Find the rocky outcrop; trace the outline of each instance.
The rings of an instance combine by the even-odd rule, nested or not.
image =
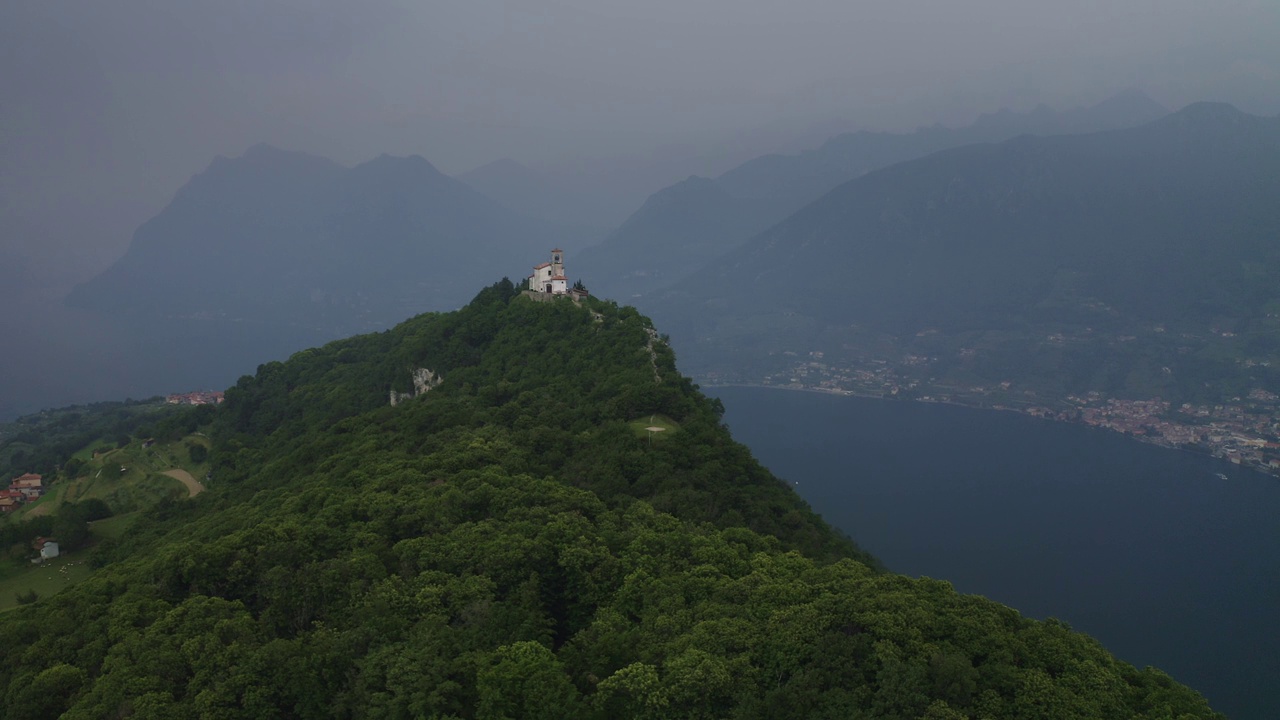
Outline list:
[[[427,368],[417,368],[412,371],[413,390],[408,392],[397,392],[393,388],[390,392],[390,404],[393,406],[428,392],[442,382],[442,377]]]
[[[660,340],[658,333],[654,328],[645,328],[648,335],[646,343],[646,348],[650,357],[650,361],[656,384],[661,384],[662,380],[657,367],[657,355],[654,347],[654,343]]]

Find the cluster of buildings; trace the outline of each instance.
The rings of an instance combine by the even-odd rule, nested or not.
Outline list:
[[[221,391],[197,391],[180,394],[171,394],[166,397],[166,402],[170,404],[202,405],[209,404],[219,404],[223,402],[225,394]]]
[[[1080,409],[1079,420],[1090,425],[1123,432],[1141,440],[1168,447],[1188,447],[1199,448],[1233,463],[1273,472],[1280,470],[1280,439],[1275,414],[1263,405],[1273,402],[1274,394],[1259,389],[1250,394],[1250,400],[1264,404],[1252,406],[1230,404],[1213,406],[1182,404],[1175,413],[1170,413],[1170,404],[1159,400],[1121,400],[1105,398],[1067,398],[1074,402],[1088,405]]]
[[[1161,426],[1170,424],[1160,421],[1169,409],[1169,403],[1158,400],[1121,400],[1107,397],[1101,406],[1086,406],[1081,409],[1079,417],[1084,424],[1134,435],[1154,435],[1173,428]],[[1075,399],[1081,403],[1089,401]]]
[[[7,489],[0,490],[0,513],[9,513],[15,511],[21,507],[23,503],[37,499],[43,495],[46,489],[41,474],[26,473],[11,481]]]
[[[1280,395],[1264,389],[1254,389],[1245,396],[1223,405],[1182,405],[1176,408],[1161,399],[1132,400],[1111,398],[1097,391],[1056,401],[1027,390],[1011,396],[1012,384],[1007,381],[989,386],[958,387],[908,378],[904,370],[936,359],[906,354],[895,363],[882,360],[868,360],[848,366],[829,364],[817,350],[805,358],[791,351],[782,354],[796,358],[784,372],[763,377],[763,385],[880,397],[909,397],[923,401],[942,402],[1020,412],[1052,420],[1081,423],[1129,435],[1138,440],[1162,446],[1199,450],[1244,466],[1280,475]],[[707,379],[713,383],[743,381],[710,374]]]
[[[870,359],[859,365],[842,366],[826,363],[824,351],[813,351],[808,353],[809,360],[803,360],[798,352],[784,351],[781,355],[796,358],[789,367],[775,374],[764,376],[762,384],[766,386],[829,392],[837,394],[879,397],[897,397],[902,389],[915,389],[920,383],[903,379],[885,359]],[[707,374],[707,380],[713,384],[724,382],[742,382],[744,378],[728,378],[713,372]],[[902,358],[905,364],[917,364],[925,358],[909,355]]]

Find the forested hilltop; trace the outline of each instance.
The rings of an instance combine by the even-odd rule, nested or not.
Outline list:
[[[663,718],[667,717],[1010,718],[1217,718],[1200,696],[1153,669],[1137,670],[1058,622],[1035,622],[984,598],[956,594],[946,582],[891,575],[824,523],[782,482],[761,467],[720,422],[720,407],[678,373],[668,344],[636,310],[599,301],[532,303],[504,279],[457,313],[421,315],[387,332],[350,338],[263,367],[231,388],[213,418],[210,490],[188,501],[161,503],[95,559],[102,567],[92,577],[52,597],[0,615],[0,717]]]

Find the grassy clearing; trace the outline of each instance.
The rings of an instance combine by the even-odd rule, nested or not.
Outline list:
[[[654,414],[631,420],[628,424],[638,437],[648,439],[652,436],[653,441],[658,441],[675,433],[679,428],[679,424],[667,416],[660,414]]]
[[[95,498],[105,501],[114,513],[113,517],[90,523],[91,540],[87,546],[40,565],[31,564],[25,559],[0,563],[0,612],[17,606],[17,596],[32,591],[44,599],[93,573],[87,562],[92,547],[100,542],[118,540],[139,516],[139,510],[149,507],[166,498],[184,499],[189,496],[188,488],[181,480],[163,473],[180,470],[202,479],[209,470],[208,461],[193,462],[191,446],[199,446],[208,451],[210,441],[200,433],[169,443],[153,443],[146,448],[143,440],[135,439],[123,447],[96,451],[105,447],[103,440],[95,441],[74,455],[85,463],[76,478],[53,481],[45,496],[18,511],[14,517],[56,514],[62,506]],[[207,459],[207,451],[197,455]]]
[[[113,478],[102,477],[92,478],[86,483],[71,487],[64,498],[68,502],[80,502],[96,497],[106,502],[113,512],[127,512],[152,505],[166,498],[179,499],[188,497],[187,489],[178,480],[159,473],[149,472],[146,468],[123,473]]]
[[[18,606],[17,595],[34,590],[41,599],[54,595],[62,589],[91,576],[95,571],[87,561],[93,547],[103,540],[118,540],[139,516],[138,511],[93,522],[88,525],[93,538],[87,546],[39,565],[30,564],[27,560],[0,565],[0,613]]]
[[[0,612],[17,606],[17,594],[35,591],[40,598],[46,598],[71,585],[90,576],[94,572],[87,562],[88,554],[87,550],[82,550],[53,559],[40,565],[6,568],[0,576]]]
[[[88,444],[77,452],[73,453],[72,457],[86,462],[92,460],[96,450],[105,447],[114,447],[113,443],[105,438],[100,438]]]
[[[140,512],[132,512],[89,523],[90,531],[96,539],[117,540],[122,536],[139,516]]]
[[[115,513],[127,513],[152,505],[165,498],[184,499],[190,495],[182,480],[165,475],[166,470],[183,469],[196,479],[203,478],[209,469],[207,459],[197,463],[191,459],[191,446],[200,446],[208,450],[211,442],[202,434],[195,434],[170,443],[155,443],[145,448],[143,440],[135,439],[122,448],[113,448],[95,455],[95,450],[104,447],[101,442],[94,442],[74,455],[86,463],[76,478],[59,481],[53,484],[46,496],[17,512],[18,516],[56,513],[61,505],[97,498],[106,502]]]
[[[53,514],[63,503],[63,497],[67,487],[67,483],[54,483],[45,495],[33,502],[26,503],[25,507],[17,512],[20,517],[33,517]]]

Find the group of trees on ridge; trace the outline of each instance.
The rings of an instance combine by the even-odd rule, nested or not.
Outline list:
[[[0,718],[97,717],[602,718],[622,717],[1149,718],[1217,717],[1200,696],[1154,669],[1136,670],[1060,623],[1032,621],[988,599],[957,594],[947,583],[890,574],[825,523],[727,434],[717,405],[676,371],[672,352],[636,311],[600,301],[533,303],[503,280],[456,313],[421,315],[387,332],[350,338],[262,367],[227,391],[225,405],[212,414],[211,490],[188,502],[163,502],[98,558],[107,565],[79,586],[0,616]],[[424,396],[391,408],[387,393],[407,390],[413,368],[427,367],[445,379]],[[627,424],[656,413],[672,419],[676,427],[651,444]]]

